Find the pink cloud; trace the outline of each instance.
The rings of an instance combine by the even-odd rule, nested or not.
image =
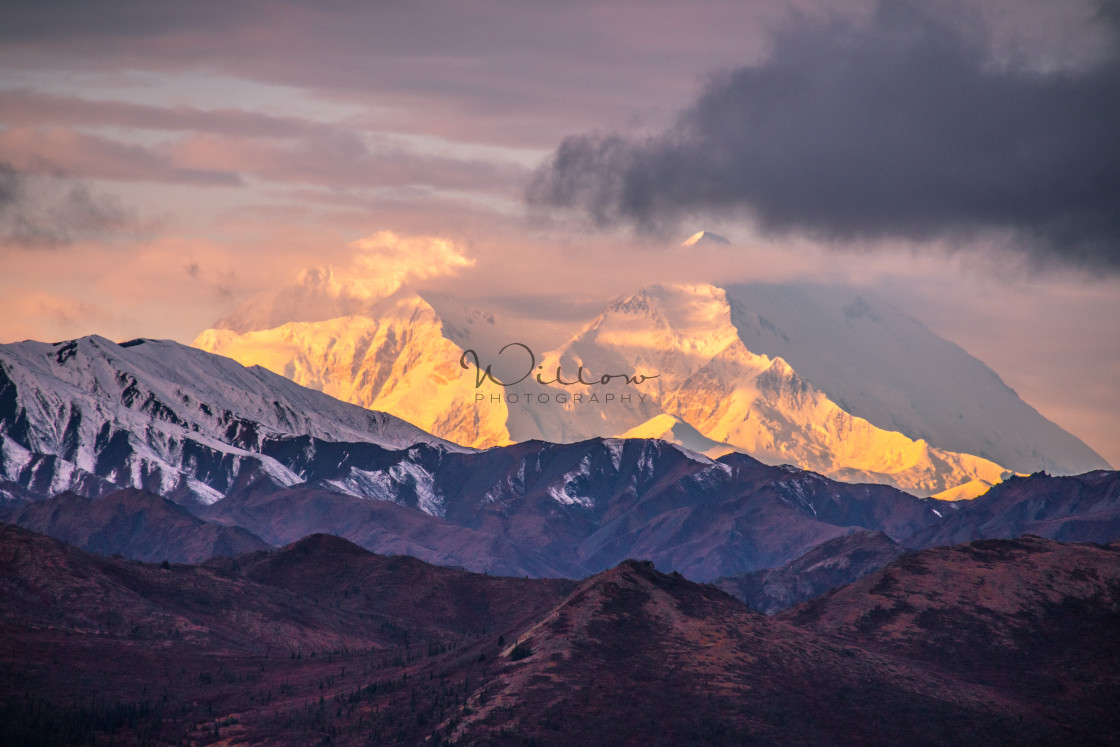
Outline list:
[[[239,175],[227,170],[199,170],[177,166],[171,159],[155,150],[141,145],[125,143],[100,136],[82,133],[66,127],[35,128],[31,127],[14,127],[0,132],[0,160],[7,160],[22,171],[34,173],[54,173],[79,178],[91,178],[130,181],[153,181],[215,186],[238,186],[241,182]]]

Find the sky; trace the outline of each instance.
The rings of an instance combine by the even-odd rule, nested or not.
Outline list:
[[[0,340],[60,340],[93,333],[120,340],[141,336],[189,341],[261,291],[284,286],[309,266],[387,272],[546,323],[586,319],[613,297],[655,281],[800,281],[850,284],[886,299],[989,364],[1028,402],[1120,466],[1120,91],[1120,3],[1094,0],[869,0],[505,2],[201,2],[181,3],[54,1],[5,3],[0,31]],[[455,259],[442,263],[419,251],[420,265],[401,269],[401,247],[440,241]],[[703,228],[727,237],[732,244],[683,253],[679,241]],[[374,237],[399,236],[391,248]]]

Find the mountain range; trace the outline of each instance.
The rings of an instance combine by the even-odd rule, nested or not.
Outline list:
[[[615,300],[593,318],[565,333],[560,345],[540,342],[530,323],[449,297],[402,287],[385,296],[322,270],[306,273],[296,285],[256,299],[194,340],[194,346],[269,370],[363,407],[390,412],[447,441],[478,448],[535,440],[569,443],[596,437],[654,437],[670,440],[713,457],[739,450],[770,464],[793,464],[842,481],[886,483],[919,496],[974,498],[1012,472],[1074,474],[1110,467],[1097,453],[1028,406],[984,364],[888,304],[846,288],[800,285],[651,285]]]
[[[375,556],[339,538],[317,535],[271,552],[256,551],[199,565],[151,564],[98,556],[10,525],[0,524],[0,739],[4,744],[147,743],[420,744],[740,744],[744,743],[917,744],[985,743],[1106,744],[1120,739],[1117,626],[1120,622],[1120,547],[1060,543],[1046,539],[986,540],[905,555],[863,580],[774,617],[766,617],[716,589],[631,559],[579,582],[486,576],[428,565],[412,558]]]
[[[847,482],[787,464],[771,465],[709,436],[680,416],[659,411],[619,436],[558,442],[530,439],[481,450],[435,436],[398,417],[346,403],[267,370],[170,341],[85,338],[52,344],[29,342],[0,346],[0,744],[322,743],[327,744],[649,744],[834,743],[838,744],[1111,743],[1120,740],[1117,627],[1120,617],[1120,472],[1095,470],[1076,475],[1010,474],[972,500],[927,499],[885,484]],[[666,372],[660,402],[688,396],[680,371],[738,381],[760,359],[734,338],[712,359],[683,343],[662,361],[627,358]],[[791,413],[839,407],[776,357],[751,381],[759,388],[788,367],[773,399],[751,399],[752,417],[775,424]],[[631,312],[621,308],[547,359],[565,370],[590,350],[619,350]],[[396,359],[380,373],[403,386],[414,367]]]
[[[1071,477],[1013,477],[973,501],[924,500],[886,485],[842,483],[792,466],[771,466],[736,451],[714,459],[661,439],[593,439],[568,444],[532,441],[484,450],[466,449],[424,433],[397,418],[342,403],[259,368],[245,368],[229,359],[167,341],[136,340],[119,345],[93,337],[58,344],[24,343],[0,347],[0,489],[6,503],[0,517],[96,551],[146,560],[196,561],[214,555],[288,544],[313,533],[337,534],[377,553],[411,555],[430,562],[501,575],[582,578],[637,556],[699,582],[782,567],[820,545],[862,532],[880,532],[896,544],[916,548],[981,538],[1012,538],[1027,531],[1071,541],[1117,539],[1120,487],[1117,472],[1099,471]]]

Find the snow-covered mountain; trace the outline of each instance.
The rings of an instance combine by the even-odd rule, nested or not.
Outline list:
[[[449,298],[400,289],[378,302],[364,301],[358,314],[247,331],[205,330],[193,344],[248,364],[257,364],[350,402],[396,414],[442,438],[475,448],[536,439],[569,443],[597,436],[663,437],[710,456],[737,449],[774,464],[789,463],[842,480],[880,482],[920,494],[973,498],[1010,471],[1067,473],[1107,467],[1103,458],[1025,404],[984,364],[886,304],[868,300],[847,289],[789,286],[652,285],[611,303],[600,315],[550,351],[516,349],[496,355],[505,342],[534,342],[533,329]],[[489,381],[476,388],[478,370],[458,365],[465,350],[477,350],[481,368],[491,364],[499,381],[513,381],[534,368],[517,386],[503,387]],[[582,365],[589,382],[605,374],[648,375],[650,379],[625,385],[619,377],[604,385],[542,385],[533,380],[574,382]]]
[[[0,477],[10,493],[22,490],[46,496],[70,489],[84,495],[97,495],[122,487],[142,488],[183,501],[210,503],[220,498],[240,478],[263,477],[280,486],[301,483],[303,478],[279,460],[263,453],[270,442],[297,437],[328,442],[359,442],[397,450],[423,441],[444,448],[459,449],[391,415],[362,409],[300,386],[261,367],[245,368],[232,360],[170,341],[136,340],[119,344],[93,336],[62,343],[26,342],[0,345]]]
[[[367,307],[367,313],[317,321],[290,322],[274,328],[239,333],[232,329],[209,329],[193,342],[197,348],[234,359],[246,365],[259,365],[301,384],[362,407],[394,413],[430,433],[439,434],[467,447],[487,447],[511,442],[506,424],[508,414],[504,401],[476,408],[474,380],[459,366],[463,350],[451,338],[465,339],[474,327],[476,318],[464,313],[459,327],[449,328],[428,302],[406,287]],[[489,326],[485,318],[477,317],[478,327]]]
[[[780,358],[756,354],[745,346],[731,320],[731,305],[724,290],[710,285],[672,286],[655,285],[614,303],[586,329],[546,360],[546,371],[554,360],[564,369],[596,365],[595,370],[623,370],[626,364],[637,370],[658,372],[653,395],[660,410],[689,424],[707,438],[739,448],[761,460],[775,464],[788,463],[846,481],[890,484],[915,493],[933,494],[976,479],[998,482],[1005,469],[996,463],[967,454],[952,453],[894,431],[884,430],[844,410]],[[582,410],[569,414],[586,429],[597,426]],[[523,435],[511,428],[514,438]]]
[[[745,346],[755,353],[781,358],[843,409],[886,430],[898,431],[946,450],[979,455],[1023,474],[1042,470],[1062,474],[1076,474],[1110,467],[1106,461],[1080,440],[1045,418],[1007,386],[993,370],[958,346],[942,338],[891,305],[865,297],[849,289],[811,285],[757,285],[730,286],[726,289],[733,324]]]

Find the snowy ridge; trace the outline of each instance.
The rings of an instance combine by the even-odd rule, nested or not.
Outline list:
[[[725,245],[730,244],[730,241],[724,237],[707,231],[699,231],[683,241],[680,246],[687,247],[710,244]]]
[[[423,465],[410,461],[402,461],[385,470],[372,471],[351,466],[346,477],[323,481],[328,485],[340,492],[356,497],[377,500],[384,500],[415,507],[428,515],[440,517],[445,516],[445,501],[436,489],[434,476]]]
[[[205,503],[217,501],[245,471],[283,487],[298,484],[303,477],[261,450],[271,440],[303,435],[323,441],[361,442],[396,450],[422,441],[448,449],[459,449],[397,418],[340,402],[257,367],[247,369],[233,361],[168,341],[139,340],[118,345],[97,336],[55,344],[28,342],[0,346],[0,478],[47,495],[70,489],[95,495],[120,486],[143,488],[159,494]]]
[[[664,440],[677,445],[695,454],[701,454],[712,459],[740,450],[728,444],[718,442],[705,437],[696,429],[678,417],[663,413],[621,434],[620,438],[648,438]]]

